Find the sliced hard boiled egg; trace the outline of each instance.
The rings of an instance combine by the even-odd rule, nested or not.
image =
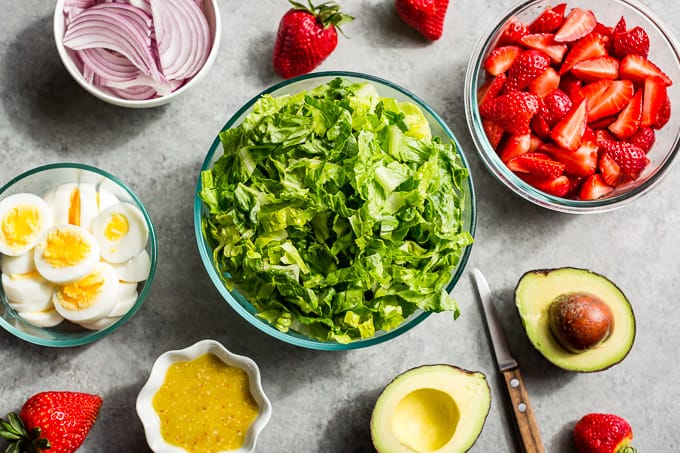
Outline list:
[[[113,309],[108,315],[110,317],[122,317],[135,305],[138,296],[136,283],[129,283],[121,282],[119,288],[119,297]]]
[[[97,194],[97,205],[100,212],[117,203],[119,203],[119,199],[115,195],[109,191],[101,187],[99,187]]]
[[[95,237],[84,228],[73,225],[62,224],[51,227],[38,242],[35,248],[34,257],[36,268],[43,277],[52,282],[59,284],[69,283],[79,280],[92,272],[95,268],[100,258],[100,249]]]
[[[53,191],[44,196],[51,208],[53,217],[54,224],[69,224],[83,227],[88,229],[93,219],[99,211],[98,204],[98,196],[95,184],[77,183],[67,183],[59,186]]]
[[[140,254],[146,247],[149,231],[142,213],[139,209],[128,203],[117,203],[100,212],[92,222],[92,232],[99,242],[101,249],[101,255],[103,259],[111,263],[123,263]]]
[[[144,249],[140,254],[125,262],[112,264],[118,275],[119,279],[124,282],[140,282],[147,279],[151,268],[151,260],[148,252]]]
[[[1,279],[3,290],[8,301],[14,306],[16,311],[39,311],[51,306],[51,300],[54,289],[54,285],[46,280],[39,274],[35,271],[23,274],[2,274]]]
[[[56,309],[64,318],[77,323],[88,323],[106,317],[114,307],[118,299],[120,285],[115,270],[108,264],[99,262],[93,272],[78,281],[57,287],[52,299]]]
[[[0,271],[4,274],[23,274],[31,272],[35,270],[35,264],[32,250],[28,252],[17,256],[1,255]]]
[[[41,327],[53,327],[61,323],[64,319],[53,307],[46,310],[40,311],[20,312],[19,314],[23,319],[32,324]]]
[[[33,248],[46,229],[50,226],[49,207],[43,199],[35,195],[26,193],[19,193],[7,197],[0,201],[0,253],[11,256],[23,255]]]
[[[118,321],[121,317],[105,317],[98,320],[90,322],[83,322],[79,323],[79,325],[89,330],[101,330],[108,327]]]

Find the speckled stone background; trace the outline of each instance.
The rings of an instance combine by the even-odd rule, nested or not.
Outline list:
[[[261,367],[265,389],[274,405],[273,418],[260,439],[258,452],[372,452],[368,425],[372,407],[381,389],[397,374],[420,364],[447,363],[486,373],[493,390],[492,409],[473,452],[515,452],[511,423],[468,272],[453,291],[464,312],[455,323],[448,314],[435,315],[402,337],[367,349],[343,353],[304,350],[273,340],[244,321],[221,299],[203,269],[195,243],[192,218],[194,190],[201,162],[216,133],[237,108],[264,88],[280,80],[269,64],[278,20],[288,7],[284,0],[220,1],[224,30],[217,62],[205,80],[185,97],[159,109],[131,110],[110,106],[89,95],[72,80],[58,59],[53,40],[52,19],[54,1],[4,1],[0,22],[0,184],[37,165],[67,161],[93,164],[118,176],[132,187],[145,203],[156,225],[159,242],[159,267],[151,294],[136,316],[114,334],[94,344],[70,349],[50,349],[29,344],[0,331],[0,413],[18,409],[28,396],[43,389],[68,389],[100,393],[106,402],[81,452],[140,452],[149,451],[133,405],[157,355],[169,349],[182,348],[204,338],[217,339],[234,352],[251,356]],[[573,452],[570,435],[574,422],[588,411],[617,412],[632,423],[639,452],[679,452],[680,382],[678,311],[680,238],[680,207],[677,194],[680,170],[676,165],[653,193],[620,210],[600,215],[584,216],[557,214],[530,204],[509,193],[481,166],[468,131],[463,110],[464,74],[474,44],[511,0],[452,0],[442,40],[430,44],[400,23],[389,0],[349,0],[341,2],[358,19],[344,28],[350,39],[341,38],[337,51],[318,69],[362,71],[391,80],[425,98],[457,135],[471,163],[478,199],[478,229],[469,268],[479,266],[487,275],[513,351],[521,365],[548,452]],[[635,346],[625,362],[599,374],[574,374],[553,367],[531,348],[512,305],[512,289],[525,270],[566,265],[588,268],[606,274],[619,284],[635,306],[638,330]],[[674,31],[680,34],[680,15],[673,0],[647,0],[648,5],[665,18]]]

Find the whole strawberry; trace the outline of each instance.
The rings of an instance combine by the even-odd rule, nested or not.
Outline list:
[[[314,6],[310,0],[308,6],[290,0],[292,8],[286,12],[280,21],[273,53],[273,66],[277,73],[286,79],[310,72],[322,63],[333,51],[337,45],[337,30],[341,31],[340,25],[352,21],[353,17],[340,12],[337,3],[330,1]]]
[[[584,416],[577,422],[574,428],[574,440],[579,453],[635,453],[636,449],[629,444],[633,437],[632,429],[626,420],[616,415],[612,414],[591,413]]]
[[[51,453],[72,453],[78,449],[88,434],[95,421],[102,402],[99,396],[85,393],[61,391],[49,391],[39,393],[29,398],[23,406],[18,417],[15,413],[8,414],[7,421],[0,420],[0,436],[11,442],[5,453],[38,453],[46,449]]]
[[[449,2],[449,0],[395,0],[396,11],[399,16],[405,23],[419,32],[429,40],[434,41],[442,37],[445,16]]]

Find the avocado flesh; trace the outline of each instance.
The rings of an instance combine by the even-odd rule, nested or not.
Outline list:
[[[451,452],[455,453],[467,451],[474,443],[480,434],[489,411],[491,398],[489,387],[483,374],[479,372],[472,372],[448,365],[426,365],[408,371],[395,378],[382,392],[375,405],[371,420],[371,434],[375,448],[380,453],[442,453]]]
[[[635,320],[632,308],[624,293],[612,282],[604,276],[588,270],[573,268],[556,268],[558,269],[536,270],[525,273],[520,279],[515,291],[515,304],[527,335],[533,345],[544,357],[555,365],[566,370],[585,372],[599,371],[610,367],[623,360],[632,347],[635,335]],[[563,347],[551,333],[549,323],[549,310],[551,303],[561,295],[573,292],[588,293],[598,297],[607,304],[613,315],[613,329],[605,340],[596,346],[578,353],[571,352]]]

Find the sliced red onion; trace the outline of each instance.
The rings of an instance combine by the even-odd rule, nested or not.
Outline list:
[[[205,16],[194,0],[150,0],[161,70],[167,79],[184,79],[192,77],[198,72],[207,59],[210,49],[210,30]]]
[[[150,15],[152,14],[151,9],[150,1],[148,0],[129,0],[129,4],[138,8],[139,8],[144,11],[148,14]]]
[[[95,73],[104,79],[115,81],[128,81],[137,78],[140,74],[140,70],[127,58],[121,55],[115,54],[103,48],[94,48],[90,49],[84,49],[76,52],[83,63],[84,67]]]
[[[108,89],[117,96],[121,98],[132,100],[144,100],[154,98],[157,94],[153,88],[146,86],[136,86],[131,88],[123,89],[110,88]]]
[[[182,85],[183,85],[184,81],[172,80],[159,82],[148,76],[140,74],[136,78],[126,81],[115,81],[108,79],[102,81],[102,86],[105,86],[109,88],[124,90],[141,86],[151,87],[158,95],[166,95],[174,91]]]

